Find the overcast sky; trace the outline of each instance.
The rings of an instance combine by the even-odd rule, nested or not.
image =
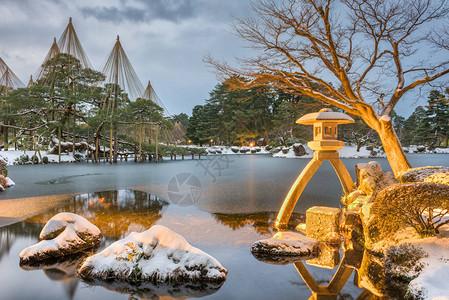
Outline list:
[[[198,104],[203,104],[212,89],[217,83],[216,78],[202,61],[204,56],[211,53],[215,58],[232,60],[236,56],[242,56],[249,51],[239,39],[231,34],[230,25],[234,17],[249,15],[251,11],[249,0],[100,0],[63,1],[51,0],[0,0],[0,56],[26,85],[30,75],[35,73],[45,57],[53,41],[53,37],[59,39],[71,16],[81,43],[94,68],[99,69],[115,42],[116,36],[120,35],[121,43],[144,87],[150,79],[153,87],[171,114],[185,112],[190,115],[193,107]]]
[[[117,35],[120,35],[121,43],[144,87],[150,79],[154,89],[170,113],[177,114],[184,112],[190,115],[193,107],[198,104],[203,104],[212,89],[217,83],[216,77],[203,62],[203,57],[208,54],[220,60],[234,61],[234,57],[242,57],[251,55],[251,50],[245,47],[246,44],[233,35],[231,25],[233,18],[251,15],[250,0],[80,0],[72,1],[50,0],[0,0],[0,56],[26,85],[30,74],[34,74],[42,62],[53,41],[53,37],[59,39],[71,16],[79,38],[94,68],[99,69],[114,45]],[[426,103],[427,96],[424,92],[424,96],[416,101],[417,94],[406,95],[410,100],[403,99],[395,109],[401,115],[408,116],[418,104],[422,105]]]

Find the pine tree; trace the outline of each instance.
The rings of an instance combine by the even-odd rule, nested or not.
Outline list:
[[[426,115],[429,120],[433,137],[432,144],[439,146],[444,142],[446,148],[448,144],[449,130],[449,101],[437,90],[431,91],[429,96],[427,108]]]

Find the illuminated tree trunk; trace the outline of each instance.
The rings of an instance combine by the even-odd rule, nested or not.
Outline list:
[[[376,114],[372,108],[365,106],[364,113],[360,115],[364,122],[369,126],[376,131],[380,139],[389,163],[392,170],[395,176],[396,176],[412,167],[406,156],[399,139],[394,129],[392,121],[387,115],[380,117]],[[360,107],[359,110],[363,110]]]
[[[379,121],[380,127],[376,130],[380,138],[385,152],[388,160],[393,172],[396,176],[400,173],[405,171],[411,167],[411,165],[407,158],[400,142],[395,132],[391,119],[386,120],[380,119]]]

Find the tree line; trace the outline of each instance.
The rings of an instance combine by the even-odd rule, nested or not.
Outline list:
[[[288,146],[296,142],[305,142],[312,139],[312,130],[310,126],[295,124],[296,120],[304,114],[315,112],[327,104],[317,99],[304,95],[289,95],[271,86],[256,87],[245,90],[233,90],[225,83],[219,83],[214,87],[204,105],[198,105],[193,108],[192,115],[188,121],[186,135],[193,143],[203,145],[211,144],[244,146],[254,143],[276,146]],[[398,115],[394,110],[391,115],[394,128],[402,145],[422,145],[434,147],[442,146],[447,148],[449,136],[449,89],[444,93],[433,89],[429,94],[426,106],[418,106],[408,118]],[[371,128],[358,116],[352,115],[356,122],[340,127],[338,138],[348,143],[356,145],[358,150],[363,146],[383,146],[377,132]]]

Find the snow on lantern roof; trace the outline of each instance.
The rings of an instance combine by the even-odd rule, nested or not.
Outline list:
[[[323,108],[318,112],[307,114],[303,116],[296,121],[296,123],[306,125],[312,125],[315,123],[325,121],[334,121],[339,124],[343,124],[354,123],[354,119],[349,116],[345,114],[340,112],[335,112],[331,110],[333,109],[327,108]]]

